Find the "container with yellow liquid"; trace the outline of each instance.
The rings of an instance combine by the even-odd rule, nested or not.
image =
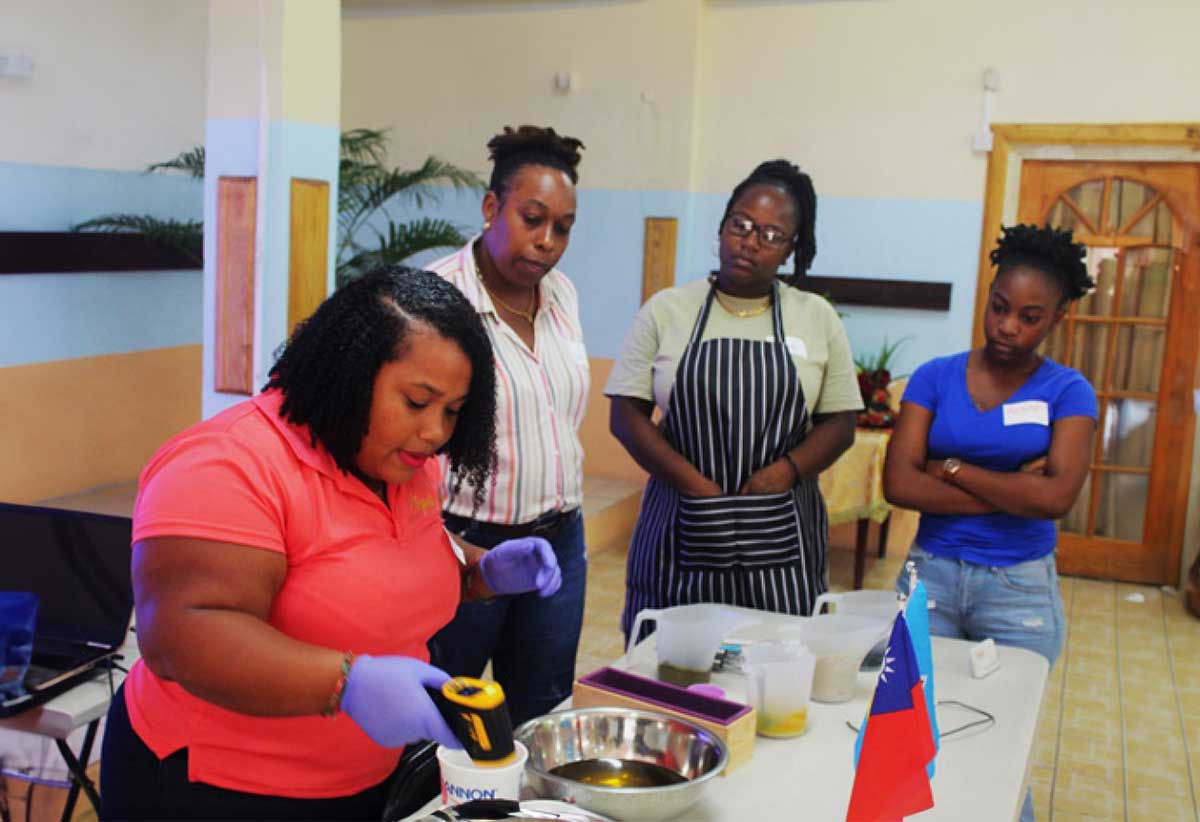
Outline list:
[[[756,730],[757,734],[761,736],[783,738],[796,736],[802,734],[806,730],[807,708],[785,715],[775,715],[762,712],[757,713]]]
[[[792,642],[778,642],[750,646],[745,649],[748,701],[757,711],[756,731],[759,735],[773,737],[791,737],[800,735],[806,730],[808,706],[812,687],[815,658],[805,646]]]

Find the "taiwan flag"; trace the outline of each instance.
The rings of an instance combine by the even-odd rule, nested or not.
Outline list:
[[[933,807],[933,800],[926,768],[936,753],[917,661],[903,613],[896,615],[874,696],[868,711],[846,822],[879,822],[899,819]]]

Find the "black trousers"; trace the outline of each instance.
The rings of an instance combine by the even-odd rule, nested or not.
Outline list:
[[[113,698],[108,714],[102,749],[101,780],[101,819],[110,822],[129,820],[374,820],[382,819],[390,779],[353,796],[316,799],[306,799],[244,793],[188,780],[188,753],[185,748],[161,760],[147,747],[130,724],[122,687]]]

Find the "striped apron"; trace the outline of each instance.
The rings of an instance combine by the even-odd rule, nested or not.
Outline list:
[[[724,338],[701,341],[716,293],[711,288],[679,363],[663,430],[668,442],[697,469],[720,486],[725,495],[709,498],[687,497],[653,476],[647,483],[627,562],[627,594],[621,624],[627,634],[638,611],[706,601],[799,615],[810,615],[817,596],[827,589],[827,514],[816,479],[805,479],[786,492],[737,496],[738,490],[755,471],[778,460],[805,439],[809,415],[799,377],[786,344],[777,282],[772,295],[773,339],[766,341]]]

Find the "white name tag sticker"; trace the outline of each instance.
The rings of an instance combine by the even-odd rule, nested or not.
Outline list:
[[[808,357],[807,348],[803,340],[796,337],[786,336],[785,343],[790,353],[794,356],[806,359]]]
[[[1025,424],[1035,424],[1045,426],[1049,426],[1048,407],[1046,401],[1032,400],[1015,403],[1010,403],[1003,405],[1003,420],[1005,426]]]

